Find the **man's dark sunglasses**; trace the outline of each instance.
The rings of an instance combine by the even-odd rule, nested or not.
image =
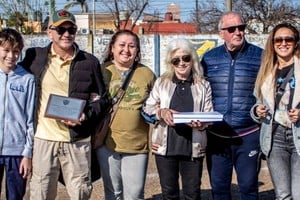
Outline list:
[[[50,27],[51,30],[55,30],[59,35],[63,35],[67,30],[69,34],[73,35],[77,32],[77,28],[75,27],[70,27],[66,28],[66,27],[59,26],[57,27]]]
[[[236,31],[236,29],[237,27],[239,31],[244,31],[246,27],[246,24],[241,24],[243,25],[233,26],[228,27],[220,29],[222,30],[226,30],[230,33],[232,33]]]

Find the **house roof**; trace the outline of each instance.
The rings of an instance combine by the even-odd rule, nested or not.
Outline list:
[[[195,24],[189,23],[180,23],[176,21],[170,21],[172,22],[153,23],[142,23],[136,26],[133,32],[140,33],[139,31],[142,29],[143,30],[143,34],[177,34],[181,33],[188,34],[193,34],[197,33],[197,27]]]

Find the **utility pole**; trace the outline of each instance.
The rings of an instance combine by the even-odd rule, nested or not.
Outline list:
[[[227,0],[227,11],[232,11],[232,0]]]
[[[93,0],[93,33],[92,33],[94,37],[96,28],[95,21],[96,21],[95,18],[95,1],[97,0]]]
[[[196,6],[195,4],[196,10],[196,28],[197,28],[196,32],[199,33],[199,13],[198,0],[195,0]]]

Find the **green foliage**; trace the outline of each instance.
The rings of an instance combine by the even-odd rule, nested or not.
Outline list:
[[[27,18],[26,14],[16,11],[17,12],[10,13],[9,17],[8,15],[7,25],[11,27],[14,27],[19,30],[24,24],[24,22]]]
[[[27,35],[35,33],[34,32],[34,31],[33,27],[29,27],[25,26],[24,27],[23,26],[21,30],[22,34]]]
[[[41,19],[42,21],[42,13],[41,9],[34,10],[37,8],[33,6],[32,1],[24,0],[8,0],[10,1],[4,0],[0,0],[0,6],[3,13],[3,17],[6,21],[7,26],[9,27],[13,27],[22,32],[27,33],[33,32],[32,28],[26,27],[24,25],[26,21],[31,20],[34,18],[31,17],[36,16],[34,20],[37,20],[38,17],[40,21]],[[44,6],[48,4],[48,0],[45,0],[44,5]],[[49,0],[53,2],[55,1],[53,0]],[[43,5],[40,6],[43,7]]]

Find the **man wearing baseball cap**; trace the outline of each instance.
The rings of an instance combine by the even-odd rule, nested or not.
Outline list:
[[[106,93],[98,59],[89,53],[81,50],[75,42],[75,37],[77,30],[75,16],[66,10],[57,10],[50,18],[47,32],[48,36],[52,42],[46,47],[42,47],[29,48],[26,52],[22,65],[35,75],[37,83],[36,92],[37,93],[36,104],[35,134],[33,152],[33,165],[32,176],[30,184],[30,199],[46,199],[55,200],[57,193],[57,185],[60,172],[61,170],[66,186],[67,192],[72,200],[82,200],[89,199],[92,189],[90,171],[91,161],[91,153],[90,136],[96,126],[96,121],[99,121],[108,102],[105,96]],[[73,120],[45,117],[45,113],[49,100],[51,94],[80,99],[84,99],[86,103],[78,120]],[[104,98],[96,99],[93,102],[89,101],[92,94],[96,94]],[[68,112],[68,110],[62,110],[59,112]]]
[[[52,26],[57,27],[64,23],[65,22],[69,22],[76,26],[76,22],[75,18],[73,14],[65,10],[59,10],[55,12],[54,12],[52,16],[49,20],[49,26]]]

